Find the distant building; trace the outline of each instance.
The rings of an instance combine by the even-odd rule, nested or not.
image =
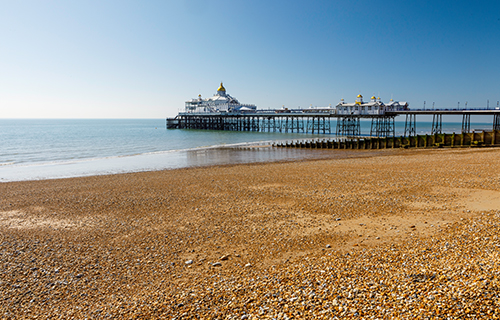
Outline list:
[[[408,110],[408,102],[401,102],[390,100],[389,104],[385,104],[378,98],[372,96],[370,102],[364,102],[361,94],[360,93],[354,103],[346,103],[343,98],[336,106],[336,114],[343,115],[381,115],[388,111],[395,111]]]
[[[197,99],[193,99],[185,102],[185,112],[190,113],[200,113],[223,112],[243,112],[254,111],[258,108],[254,105],[246,104],[240,104],[238,100],[226,93],[226,90],[221,82],[216,94],[210,98],[202,99],[200,94]]]

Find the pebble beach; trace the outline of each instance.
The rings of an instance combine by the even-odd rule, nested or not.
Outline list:
[[[500,317],[500,149],[496,148],[355,151],[347,158],[218,166],[63,179],[0,183],[0,319],[393,319],[495,319]]]

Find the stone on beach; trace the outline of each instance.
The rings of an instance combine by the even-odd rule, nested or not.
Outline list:
[[[500,172],[500,149],[469,149],[356,151],[350,158],[291,162],[225,166],[54,180],[7,183],[0,183],[0,297],[0,314],[5,318],[69,318],[171,319],[175,318],[240,319],[270,318],[285,319],[377,318],[382,319],[407,318],[474,318],[493,319],[499,315],[498,293],[500,289],[500,223],[500,181],[494,173]]]

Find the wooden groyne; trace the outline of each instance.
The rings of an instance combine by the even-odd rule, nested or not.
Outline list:
[[[494,130],[490,131],[486,131],[456,134],[447,134],[419,135],[406,137],[364,138],[359,137],[353,138],[346,138],[337,140],[333,139],[293,141],[274,144],[273,146],[278,147],[320,149],[375,149],[398,148],[428,148],[451,147],[461,147],[500,146],[500,130]]]

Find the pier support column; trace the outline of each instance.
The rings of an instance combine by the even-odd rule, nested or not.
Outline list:
[[[442,132],[442,114],[434,114],[433,116],[433,120],[432,125],[431,134],[441,134]]]
[[[462,133],[469,133],[470,131],[470,118],[471,114],[465,114],[463,115],[462,124]]]
[[[404,133],[404,137],[411,136],[415,136],[416,134],[416,114],[406,114],[405,129]]]
[[[493,130],[500,130],[500,114],[498,113],[496,114],[494,114],[493,125]]]
[[[378,116],[372,118],[370,136],[383,137],[394,137],[395,133],[394,116]]]
[[[337,130],[336,134],[339,136],[341,135],[344,136],[359,136],[360,134],[360,117],[356,116],[348,116],[344,117],[339,117],[337,120]]]

